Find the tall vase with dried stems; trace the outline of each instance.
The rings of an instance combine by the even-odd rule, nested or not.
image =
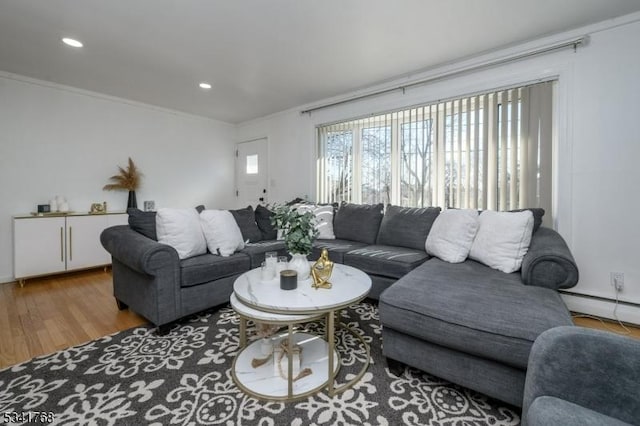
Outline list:
[[[128,191],[128,197],[127,208],[137,208],[136,191],[139,187],[141,182],[142,174],[137,167],[131,158],[129,156],[127,168],[124,168],[118,165],[119,173],[109,178],[110,183],[104,186],[102,190],[124,190]]]

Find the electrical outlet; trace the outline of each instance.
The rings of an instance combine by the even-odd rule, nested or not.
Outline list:
[[[620,272],[610,272],[610,280],[611,284],[618,292],[622,292],[624,288],[624,273]]]

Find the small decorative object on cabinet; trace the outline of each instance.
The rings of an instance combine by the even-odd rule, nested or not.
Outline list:
[[[89,212],[91,214],[102,214],[106,213],[106,202],[102,202],[104,203],[93,203],[91,204],[91,208]]]
[[[108,265],[111,261],[109,254],[103,248],[100,242],[100,234],[106,227],[128,224],[128,216],[124,213],[111,213],[98,215],[71,213],[45,216],[29,215],[13,216],[14,242],[14,276],[23,287],[25,278]]]
[[[148,200],[143,202],[144,207],[144,211],[155,211],[155,201],[152,200]]]
[[[128,199],[127,208],[137,208],[137,203],[135,191],[139,188],[141,182],[142,174],[133,161],[129,156],[128,165],[125,169],[118,165],[119,173],[109,178],[112,183],[108,184],[103,187],[103,190],[128,190]]]
[[[68,202],[64,196],[57,195],[49,201],[49,212],[40,212],[40,209],[38,209],[38,213],[68,213],[70,210]]]

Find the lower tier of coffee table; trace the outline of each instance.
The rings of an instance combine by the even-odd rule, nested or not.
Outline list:
[[[246,392],[255,397],[270,400],[290,400],[305,397],[314,393],[326,386],[329,379],[329,345],[321,336],[300,332],[292,333],[292,342],[301,348],[300,357],[300,372],[308,368],[307,375],[303,375],[292,383],[292,395],[289,395],[288,370],[288,356],[279,357],[277,352],[271,355],[265,350],[263,341],[259,339],[246,346],[236,357],[232,370],[232,374],[237,385]],[[340,366],[338,353],[333,349],[333,355],[334,377]],[[277,347],[283,340],[286,344],[287,337],[272,340],[273,347]],[[291,377],[297,378],[297,371]]]

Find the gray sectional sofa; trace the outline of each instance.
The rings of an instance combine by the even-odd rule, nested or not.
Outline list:
[[[577,268],[565,243],[555,231],[541,227],[534,235],[521,271],[509,274],[498,271],[471,260],[458,264],[450,264],[434,257],[399,280],[382,294],[379,302],[380,320],[383,326],[383,353],[388,357],[517,406],[521,406],[529,352],[536,338],[543,332],[553,327],[573,324],[569,313],[556,289],[574,286],[578,280]]]
[[[429,256],[423,246],[440,208],[404,208],[389,205],[384,213],[382,204],[373,205],[342,204],[335,212],[333,225],[336,239],[315,241],[310,259],[316,259],[323,248],[328,249],[331,260],[359,268],[372,278],[371,298],[379,300],[380,320],[383,327],[383,353],[392,361],[412,366],[518,406],[522,404],[524,381],[529,353],[535,338],[547,329],[572,323],[569,313],[556,289],[573,287],[578,281],[577,267],[565,242],[556,231],[542,227],[534,231],[530,247],[520,271],[507,274],[470,260],[457,264],[451,264]],[[130,226],[111,227],[103,232],[100,240],[113,257],[114,295],[121,309],[128,306],[164,330],[175,320],[210,307],[227,303],[236,276],[261,264],[265,251],[277,251],[282,255],[286,254],[283,242],[275,240],[275,232],[270,225],[267,210],[260,206],[254,211],[249,208],[233,212],[244,237],[250,241],[245,249],[227,258],[207,254],[180,261],[174,249],[141,234],[146,232],[130,215]],[[541,221],[541,211],[534,212],[537,229]],[[147,233],[151,222],[147,217]]]

